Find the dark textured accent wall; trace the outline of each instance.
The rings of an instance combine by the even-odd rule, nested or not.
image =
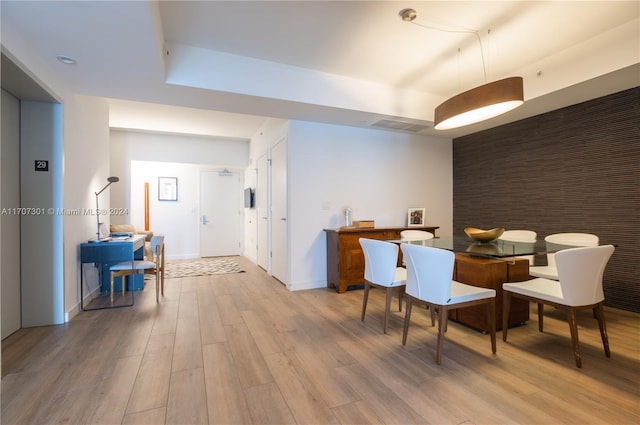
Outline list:
[[[462,234],[465,227],[520,229],[535,230],[541,239],[549,234],[563,232],[584,232],[598,234],[602,243],[615,243],[617,247],[604,274],[605,305],[640,313],[640,86],[600,98],[459,138],[453,140],[454,180],[453,200],[454,234]]]

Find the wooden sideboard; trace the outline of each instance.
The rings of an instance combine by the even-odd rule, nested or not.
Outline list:
[[[502,302],[503,297],[502,284],[506,282],[516,282],[529,280],[529,261],[525,259],[495,259],[476,257],[461,253],[456,253],[453,279],[460,282],[480,287],[495,289],[496,293],[495,312],[496,330],[502,329]],[[479,330],[487,332],[491,329],[487,317],[487,308],[483,305],[479,305],[450,311],[449,318]],[[529,301],[512,297],[509,318],[509,326],[519,325],[529,320]]]
[[[365,238],[381,240],[395,240],[400,239],[400,233],[404,230],[424,230],[434,234],[439,227],[378,227],[374,228],[353,228],[325,229],[327,241],[327,287],[334,288],[340,293],[344,293],[349,286],[364,284],[364,271],[365,265],[363,252],[359,243],[359,238]]]

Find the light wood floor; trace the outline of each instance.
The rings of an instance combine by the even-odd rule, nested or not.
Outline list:
[[[131,308],[81,313],[67,325],[24,329],[2,342],[2,424],[320,424],[419,423],[442,424],[640,424],[640,315],[606,308],[612,358],[605,358],[595,320],[588,311],[579,317],[583,369],[575,368],[568,326],[555,310],[545,317],[546,332],[538,334],[535,314],[526,326],[510,329],[508,344],[498,338],[497,355],[491,354],[489,337],[453,322],[449,324],[441,367],[434,363],[436,329],[431,327],[427,311],[415,308],[407,346],[401,346],[403,313],[393,311],[387,336],[381,333],[383,291],[372,289],[366,321],[360,322],[362,290],[339,294],[326,288],[292,293],[244,258],[239,258],[247,273],[167,280],[166,297],[156,306],[152,279]]]

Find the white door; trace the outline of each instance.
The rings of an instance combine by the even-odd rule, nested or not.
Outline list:
[[[284,139],[272,147],[271,156],[271,204],[272,217],[271,221],[272,225],[271,229],[272,275],[282,282],[287,284],[288,280],[287,273],[287,236],[288,232],[287,211],[287,183],[286,140]]]
[[[240,255],[242,251],[243,229],[243,176],[238,172],[201,171],[200,176],[200,257],[229,256]]]
[[[2,214],[0,226],[1,242],[0,277],[1,287],[1,338],[3,339],[21,328],[21,278],[20,269],[21,265],[20,248],[20,215]],[[20,104],[19,100],[4,90],[2,90],[1,104],[2,120],[0,144],[1,148],[0,156],[1,160],[1,208],[15,208],[20,206],[20,174],[19,161],[20,141],[19,137],[20,117]]]
[[[269,260],[270,256],[269,233],[269,185],[268,160],[266,154],[258,158],[257,163],[257,182],[255,194],[257,226],[257,261],[258,265],[268,272],[270,272],[270,267]]]

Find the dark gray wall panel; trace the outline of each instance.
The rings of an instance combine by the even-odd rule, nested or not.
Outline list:
[[[565,232],[585,232],[597,234],[601,241],[618,245],[605,273],[605,292],[607,305],[640,313],[640,87],[632,89],[456,139],[453,144],[454,168],[454,234],[463,234],[463,228],[469,226],[483,228],[531,229],[537,232],[540,238],[552,233]]]

